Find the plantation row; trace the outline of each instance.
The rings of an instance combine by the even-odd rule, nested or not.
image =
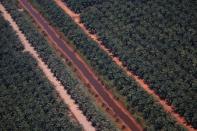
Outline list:
[[[68,109],[64,103],[60,99],[46,78],[44,78],[42,72],[38,69],[35,61],[29,54],[22,52],[24,48],[18,39],[15,33],[9,25],[3,18],[0,14],[0,57],[1,55],[0,64],[0,98],[1,96],[0,103],[1,106],[0,111],[1,120],[0,118],[0,129],[3,130],[65,130],[69,130],[78,131],[83,129],[68,117]]]
[[[135,112],[135,115],[141,123],[143,118],[143,124],[147,124],[146,125],[145,129],[150,130],[161,130],[159,129],[168,130],[183,130],[183,128],[176,124],[174,120],[168,115],[170,114],[165,113],[161,106],[156,103],[151,96],[150,96],[144,91],[139,87],[137,85],[133,80],[125,75],[112,61],[107,55],[107,54],[100,50],[96,43],[88,38],[77,25],[73,22],[71,18],[64,13],[53,1],[41,0],[31,0],[32,4],[38,9],[53,26],[58,27],[61,32],[63,32],[66,37],[72,45],[74,45],[79,52],[87,59],[87,61],[100,76],[105,79],[106,84],[112,89],[117,91],[117,93],[126,99],[126,104],[130,112],[133,113]]]
[[[197,19],[197,11],[195,8],[197,5],[193,0],[186,1],[186,0],[175,1],[171,0],[165,0],[161,1],[153,0],[146,1],[142,0],[136,0],[132,1],[128,0],[111,0],[105,1],[99,4],[93,4],[88,0],[63,0],[75,11],[80,10],[82,21],[91,32],[97,34],[107,48],[116,56],[118,56],[125,66],[146,81],[152,89],[154,89],[161,98],[166,100],[175,107],[177,112],[186,118],[187,122],[192,124],[197,129],[197,114],[196,110],[197,104],[196,89],[197,85],[196,81],[197,77],[197,58],[197,48],[196,39],[197,33],[195,28],[197,25],[195,19]],[[84,3],[80,8],[79,3]],[[83,7],[85,3],[86,7]]]
[[[104,2],[108,0],[78,0],[77,2],[74,0],[64,0],[70,7],[70,8],[76,12],[77,13],[79,13],[88,7],[90,7],[94,5],[102,4]]]
[[[97,130],[107,131],[110,130],[114,130],[114,131],[118,130],[115,126],[105,115],[94,103],[94,99],[86,92],[88,92],[84,86],[76,79],[74,77],[69,67],[64,64],[63,60],[61,60],[61,58],[57,56],[54,50],[49,46],[47,41],[45,40],[44,35],[37,31],[36,27],[32,24],[31,18],[24,12],[22,12],[18,11],[17,4],[18,2],[14,0],[10,1],[5,0],[3,3],[7,9],[12,15],[15,20],[20,27],[20,28],[26,36],[32,45],[37,50],[41,57],[49,67],[58,79],[66,88],[66,89],[71,96],[76,102],[79,106],[79,107],[83,112],[86,117],[92,122],[93,126],[95,126]]]

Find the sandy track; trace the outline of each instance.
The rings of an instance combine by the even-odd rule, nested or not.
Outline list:
[[[48,79],[53,85],[53,86],[59,95],[60,97],[66,105],[68,105],[69,108],[72,113],[76,118],[80,124],[81,124],[85,131],[95,131],[95,128],[91,125],[91,121],[90,123],[83,114],[81,110],[80,111],[77,105],[76,105],[74,101],[67,92],[64,88],[62,84],[57,79],[53,74],[46,64],[42,61],[38,54],[31,45],[26,38],[24,34],[20,31],[18,26],[15,22],[11,17],[10,15],[0,3],[0,10],[3,14],[4,19],[8,21],[11,25],[14,31],[16,31],[16,32],[18,36],[21,41],[22,44],[24,45],[25,51],[29,52],[32,56],[37,62],[39,67],[43,72]]]
[[[80,75],[81,76],[82,76],[84,80],[88,80],[88,83],[90,86],[102,100],[103,102],[113,113],[112,115],[115,117],[118,117],[120,123],[123,124],[124,128],[131,130],[139,131],[143,130],[142,129],[139,124],[135,121],[130,113],[124,108],[113,98],[111,94],[98,79],[91,69],[81,58],[73,49],[66,40],[59,37],[59,33],[55,28],[51,26],[48,22],[28,1],[29,0],[19,0],[20,4],[32,17],[36,23],[41,29],[43,31],[44,31],[47,37],[58,50],[63,56],[64,57],[69,60]]]
[[[191,131],[195,130],[190,126],[192,125],[187,125],[187,123],[184,117],[180,116],[179,114],[175,112],[174,107],[169,105],[168,104],[165,100],[162,100],[156,92],[150,88],[148,84],[146,84],[144,80],[135,75],[133,72],[129,71],[127,67],[123,66],[122,62],[121,61],[118,57],[114,57],[114,55],[110,52],[108,48],[107,48],[101,43],[103,42],[98,40],[98,36],[94,34],[91,34],[89,30],[87,29],[83,23],[80,23],[80,15],[72,11],[65,3],[60,0],[54,0],[59,7],[72,18],[75,23],[83,30],[85,34],[97,43],[99,47],[107,53],[118,66],[122,68],[125,73],[136,81],[140,86],[141,87],[149,94],[153,96],[163,107],[165,111],[170,113],[175,119],[179,124],[184,125],[184,127]]]

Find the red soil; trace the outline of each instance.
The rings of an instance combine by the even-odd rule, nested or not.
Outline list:
[[[80,56],[75,53],[75,52],[64,39],[61,39],[58,34],[54,29],[53,27],[49,25],[49,24],[41,15],[41,14],[28,3],[27,0],[21,0],[20,3],[23,7],[23,8],[27,10],[30,15],[32,16],[35,21],[42,29],[46,34],[50,40],[58,49],[63,55],[66,59],[67,58],[84,78],[85,80],[86,78],[88,82],[103,100],[105,104],[106,105],[114,112],[116,116],[120,118],[127,128],[131,129],[132,130],[142,130],[142,129],[136,121],[132,118],[131,114],[128,113],[126,109],[120,106],[116,100],[114,100],[110,93],[109,93],[103,85],[99,82],[97,78],[87,64],[84,62],[83,61]]]
[[[60,97],[67,106],[68,104],[69,109],[71,112],[75,117],[77,121],[81,124],[85,131],[95,131],[95,129],[92,125],[83,114],[81,110],[80,111],[78,105],[75,104],[75,102],[67,92],[64,87],[61,83],[61,82],[57,80],[57,79],[54,75],[49,68],[42,60],[26,38],[25,36],[20,30],[18,26],[14,20],[12,19],[10,14],[6,11],[4,7],[0,4],[0,11],[2,12],[5,19],[5,20],[9,21],[9,22],[13,29],[15,31],[19,38],[21,42],[24,46],[24,51],[26,51],[30,53],[33,58],[37,61],[38,65],[38,67],[42,70],[44,74],[53,86],[59,95]]]
[[[142,79],[135,75],[133,72],[129,71],[127,67],[123,66],[122,62],[121,61],[118,57],[114,57],[112,53],[112,52],[108,51],[110,50],[103,45],[105,44],[102,44],[102,41],[99,41],[98,36],[94,34],[91,34],[89,30],[87,29],[83,23],[80,23],[80,16],[81,15],[77,14],[70,9],[69,8],[65,3],[60,0],[54,0],[59,7],[67,14],[71,17],[76,24],[83,30],[85,34],[96,42],[100,48],[106,52],[118,66],[122,68],[125,73],[136,81],[148,94],[152,95],[155,99],[156,100],[163,106],[164,110],[172,115],[178,123],[182,125],[190,131],[194,131],[195,129],[190,126],[192,125],[188,125],[184,117],[181,116],[177,113],[175,111],[173,106],[169,105],[168,104],[166,100],[162,100],[156,92],[150,88],[148,84]]]

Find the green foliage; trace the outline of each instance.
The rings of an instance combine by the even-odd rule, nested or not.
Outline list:
[[[73,76],[71,71],[69,67],[64,64],[60,57],[58,57],[54,50],[50,47],[47,41],[44,37],[44,35],[40,33],[32,23],[31,18],[24,12],[19,11],[17,7],[17,1],[13,0],[9,1],[5,0],[3,2],[4,5],[11,14],[12,16],[15,20],[32,45],[38,52],[40,56],[49,67],[55,75],[61,82],[71,96],[79,106],[79,107],[83,112],[86,117],[93,123],[93,126],[95,126],[97,130],[107,131],[111,130],[115,131],[118,130],[108,118],[106,118],[105,114],[100,110],[98,108],[94,103],[94,99],[86,92],[88,92],[84,86]]]
[[[126,67],[145,80],[150,86],[162,99],[166,99],[175,108],[178,113],[186,118],[187,122],[193,125],[193,127],[197,128],[197,120],[195,116],[197,116],[196,108],[197,106],[197,85],[196,81],[197,77],[197,50],[196,38],[197,34],[196,30],[197,8],[196,10],[197,5],[194,0],[164,0],[160,1],[154,0],[109,0],[99,4],[95,4],[92,6],[88,6],[85,8],[79,6],[80,3],[89,0],[72,0],[72,4],[69,0],[64,1],[74,10],[80,10],[82,21],[91,32],[97,34],[106,46],[116,56],[118,56]]]
[[[41,0],[30,0],[37,8],[48,20],[54,26],[58,27],[64,34],[67,38],[76,48],[88,61],[98,74],[104,78],[112,84],[111,88],[114,87],[120,95],[125,97],[128,104],[128,107],[133,109],[141,114],[145,121],[148,126],[146,130],[174,130],[183,129],[168,115],[170,114],[165,113],[163,109],[154,101],[152,97],[147,94],[144,90],[137,86],[137,85],[131,78],[127,77],[117,65],[108,57],[106,53],[101,50],[95,42],[88,38],[78,26],[73,22],[71,18],[64,13],[53,1]]]
[[[72,9],[73,10],[78,13],[79,13],[86,8],[91,6],[100,4],[104,2],[105,1],[107,0],[78,0],[77,2],[74,0],[64,0]]]
[[[58,97],[52,86],[50,84],[47,79],[42,76],[42,72],[38,69],[35,60],[27,53],[23,51],[23,47],[12,28],[6,22],[0,14],[0,64],[0,106],[1,104],[0,113],[0,129],[3,130],[49,130],[60,131],[58,130],[77,131],[82,130],[82,128],[68,117],[68,109],[64,103]]]

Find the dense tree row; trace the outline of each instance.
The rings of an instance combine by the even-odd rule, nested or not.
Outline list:
[[[42,72],[38,69],[35,60],[27,53],[22,51],[24,48],[18,39],[15,33],[9,25],[3,18],[0,14],[0,78],[0,106],[1,104],[0,113],[0,129],[3,130],[66,130],[71,130],[75,131],[82,130],[80,126],[73,121],[70,120],[68,109],[64,103],[60,99],[47,79],[42,76]]]
[[[161,98],[166,100],[175,107],[177,112],[186,118],[187,121],[197,128],[197,114],[196,110],[197,104],[197,81],[196,83],[197,75],[197,49],[196,39],[197,35],[196,29],[197,25],[196,23],[197,15],[197,4],[192,0],[162,0],[164,1],[151,0],[147,1],[143,0],[109,0],[99,4],[94,4],[93,6],[78,7],[81,2],[90,2],[87,0],[72,0],[72,4],[67,0],[64,1],[76,11],[77,10],[81,10],[81,14],[82,20],[90,30],[98,35],[105,45],[114,55],[119,57],[125,66],[143,79],[158,93]],[[83,7],[84,11],[80,9]]]
[[[76,48],[87,60],[87,61],[101,77],[105,79],[109,87],[114,87],[118,94],[126,98],[126,104],[131,113],[138,112],[138,116],[142,117],[147,126],[146,125],[145,129],[150,130],[183,130],[183,128],[176,124],[174,120],[163,110],[161,106],[156,103],[152,97],[147,94],[144,90],[137,86],[137,85],[131,78],[127,77],[117,65],[113,63],[111,59],[107,55],[106,53],[99,49],[98,45],[86,36],[80,28],[73,22],[71,18],[64,13],[53,1],[43,0],[31,0],[32,4],[47,18],[52,25],[58,27],[60,31],[62,31],[67,38]]]
[[[7,9],[12,15],[15,20],[32,45],[37,50],[41,57],[47,64],[55,75],[62,83],[66,88],[66,89],[71,96],[76,102],[79,106],[79,107],[83,112],[86,116],[93,124],[97,129],[98,130],[107,131],[111,130],[115,131],[118,130],[115,126],[105,115],[94,103],[94,99],[88,94],[88,92],[84,86],[73,76],[72,72],[69,67],[66,66],[61,58],[57,56],[54,50],[49,46],[47,41],[44,37],[44,35],[40,33],[32,23],[31,18],[24,12],[20,12],[17,7],[17,1],[13,0],[8,1],[6,0],[3,3]]]
[[[86,8],[91,6],[101,4],[105,1],[107,0],[80,0],[76,2],[75,0],[74,1],[72,0],[64,0],[71,8],[73,10],[78,13],[79,13]]]

